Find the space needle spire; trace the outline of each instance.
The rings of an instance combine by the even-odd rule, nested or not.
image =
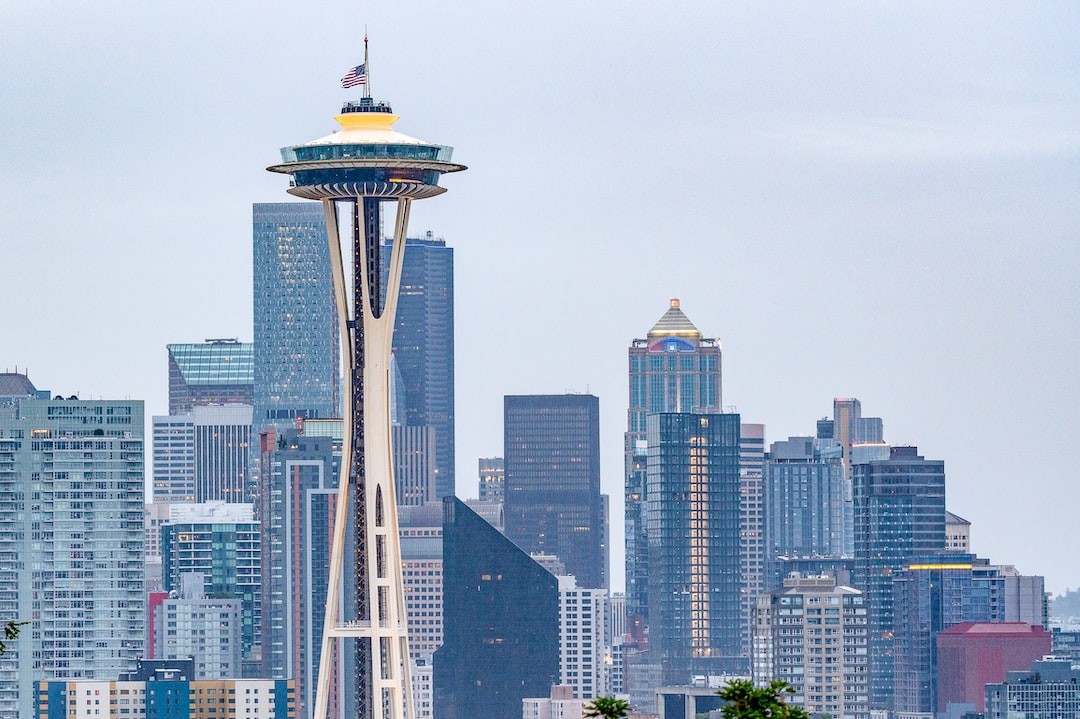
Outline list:
[[[317,140],[281,149],[282,162],[266,169],[291,176],[290,195],[322,202],[324,208],[347,394],[341,468],[332,537],[328,591],[314,713],[315,719],[327,719],[330,704],[340,705],[355,691],[356,716],[365,719],[414,719],[395,486],[392,465],[390,406],[390,357],[411,202],[446,192],[438,184],[442,174],[467,169],[451,161],[452,149],[398,133],[393,127],[398,119],[389,104],[371,99],[366,32],[365,59],[342,79],[342,86],[365,85],[360,101],[347,101],[335,118],[341,129]],[[395,216],[393,238],[388,248],[382,247],[383,205],[392,205]],[[391,254],[385,292],[381,286],[380,253],[388,249]],[[343,252],[351,252],[352,282],[346,282]],[[347,642],[355,649],[351,655],[344,649]]]

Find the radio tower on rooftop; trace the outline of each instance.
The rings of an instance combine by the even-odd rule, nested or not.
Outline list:
[[[297,197],[322,201],[325,212],[335,299],[341,331],[347,401],[341,471],[332,542],[326,611],[314,718],[326,719],[335,669],[346,666],[334,649],[343,637],[356,640],[356,716],[365,719],[410,719],[414,718],[392,459],[389,386],[391,346],[411,202],[445,192],[438,184],[441,174],[467,169],[450,161],[453,149],[408,137],[391,129],[397,119],[388,103],[371,100],[365,36],[365,62],[343,78],[343,87],[364,83],[364,96],[357,102],[347,101],[335,119],[342,129],[321,139],[281,149],[282,162],[266,169],[293,177],[288,192]],[[397,204],[386,293],[380,287],[381,215],[383,203]],[[346,530],[352,524],[356,549],[352,564],[355,596],[354,616],[343,616],[343,570],[345,566]],[[351,233],[352,275],[351,293],[345,282],[340,230]],[[347,213],[339,225],[339,209]]]

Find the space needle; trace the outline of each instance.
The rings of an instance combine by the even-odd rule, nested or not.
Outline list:
[[[315,719],[327,719],[335,673],[347,666],[342,656],[335,657],[335,647],[342,638],[355,639],[356,715],[362,719],[415,719],[413,703],[391,444],[390,393],[390,357],[411,202],[446,192],[437,184],[442,174],[467,169],[451,162],[452,148],[422,141],[393,130],[398,119],[387,102],[376,102],[371,98],[365,37],[365,61],[342,79],[343,87],[362,83],[365,91],[359,101],[347,101],[335,119],[341,128],[326,137],[281,149],[282,163],[268,167],[268,171],[291,175],[289,194],[324,203],[334,294],[340,328],[347,402],[339,487],[332,538],[328,589],[314,713]],[[382,214],[384,202],[397,204],[393,238],[389,248],[382,247]],[[352,288],[346,286],[341,240],[342,231],[351,235]],[[380,252],[388,249],[391,255],[385,293],[381,287]],[[346,537],[351,525],[355,553],[346,566]],[[344,567],[350,567],[350,591],[344,594]]]

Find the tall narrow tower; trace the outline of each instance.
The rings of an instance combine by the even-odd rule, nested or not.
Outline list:
[[[343,637],[355,639],[356,715],[368,719],[413,719],[413,710],[391,446],[390,395],[390,356],[411,202],[445,192],[437,185],[441,174],[467,169],[450,161],[452,148],[420,141],[391,129],[397,119],[388,103],[373,101],[366,84],[363,99],[347,102],[335,119],[342,129],[321,139],[281,149],[282,163],[267,170],[293,176],[288,193],[298,197],[322,201],[325,213],[334,291],[344,356],[344,377],[346,392],[345,435],[330,561],[329,584],[314,717],[325,718],[331,693],[334,673],[347,665],[335,648]],[[355,539],[350,592],[342,592],[347,527],[351,524]],[[382,204],[397,202],[393,241],[382,248]],[[340,234],[342,229],[351,235],[352,267],[352,303],[345,281]],[[380,251],[390,251],[385,302],[381,302]],[[355,594],[355,600],[344,613],[343,598]],[[339,228],[339,207],[346,211]]]

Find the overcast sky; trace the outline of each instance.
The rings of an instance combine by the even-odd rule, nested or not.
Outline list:
[[[972,521],[973,547],[980,555],[1044,576],[1055,594],[1080,583],[1076,554],[1080,425],[1080,248],[1080,3],[612,3],[400,2],[335,4],[311,2],[156,3],[0,2],[0,301],[0,369],[27,368],[37,387],[88,397],[145,399],[147,415],[167,413],[166,343],[232,336],[251,341],[251,203],[289,200],[284,177],[265,172],[281,148],[329,134],[342,100],[360,95],[337,82],[361,58],[365,24],[371,38],[373,94],[393,103],[403,133],[451,146],[470,171],[445,178],[448,194],[415,205],[410,228],[442,236],[455,248],[458,495],[475,497],[476,458],[502,454],[502,395],[588,391],[601,398],[603,489],[613,497],[615,584],[622,585],[622,440],[627,402],[627,345],[647,332],[675,295],[702,332],[723,341],[724,401],[749,421],[766,423],[767,442],[812,432],[837,395],[859,397],[867,415],[884,417],[886,439],[946,462],[948,509]]]

